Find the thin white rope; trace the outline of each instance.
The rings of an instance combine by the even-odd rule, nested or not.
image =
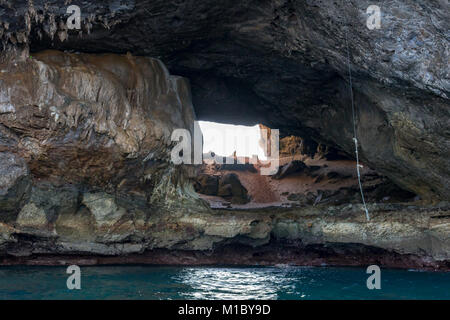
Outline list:
[[[347,58],[348,65],[349,81],[349,85],[351,100],[352,113],[353,125],[353,129],[354,135],[353,140],[355,144],[356,166],[359,186],[364,209],[367,221],[371,221],[370,220],[369,212],[366,204],[363,190],[361,180],[360,169],[361,165],[359,163],[359,159],[358,144],[356,128],[356,121],[354,101],[352,83],[352,78],[350,62],[350,58],[348,40],[348,35],[346,30],[345,34],[346,36]]]

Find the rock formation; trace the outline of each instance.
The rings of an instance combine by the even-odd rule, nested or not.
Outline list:
[[[68,0],[1,0],[0,8],[0,258],[3,263],[32,261],[46,255],[58,256],[66,254],[116,256],[137,253],[159,260],[158,252],[201,252],[198,261],[205,250],[220,250],[238,244],[252,249],[286,247],[333,256],[346,251],[377,255],[380,248],[392,265],[448,268],[449,255],[450,143],[448,2],[441,0],[401,0],[379,1],[382,14],[381,29],[366,28],[368,0],[330,1],[315,0],[211,1],[116,0],[81,3],[81,30],[69,30],[66,25]],[[195,192],[191,180],[198,170],[193,166],[177,166],[170,163],[171,133],[175,128],[193,129],[195,119],[247,124],[260,123],[280,131],[282,135],[302,137],[302,148],[312,155],[317,149],[354,158],[353,126],[348,81],[348,67],[352,71],[356,116],[356,129],[362,162],[398,186],[419,196],[425,202],[386,207],[372,204],[374,218],[369,222],[364,221],[357,204],[323,205],[258,212],[253,210],[235,212],[211,210]]]

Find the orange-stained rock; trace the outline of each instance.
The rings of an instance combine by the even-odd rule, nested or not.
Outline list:
[[[177,128],[193,129],[194,113],[190,97],[189,85],[186,79],[170,75],[160,60],[150,58],[108,54],[104,55],[72,54],[54,51],[45,51],[24,59],[19,57],[4,59],[0,65],[0,93],[1,101],[0,124],[10,137],[10,144],[0,143],[0,150],[13,152],[26,160],[33,176],[40,179],[52,179],[95,186],[109,190],[142,188],[145,174],[155,166],[161,169],[169,166],[169,151],[171,147],[171,132]]]

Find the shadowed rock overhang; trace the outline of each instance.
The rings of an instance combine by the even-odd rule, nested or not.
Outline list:
[[[381,29],[368,30],[366,9],[372,1],[227,1],[100,1],[81,3],[82,27],[81,31],[67,30],[67,0],[23,1],[2,1],[0,12],[3,46],[28,46],[34,51],[53,49],[101,53],[128,53],[161,58],[172,73],[187,77],[191,81],[195,111],[199,119],[242,124],[262,123],[281,130],[283,134],[295,134],[333,146],[352,156],[354,149],[348,86],[345,40],[348,36],[357,112],[357,129],[362,160],[401,186],[428,199],[448,199],[450,195],[448,183],[450,175],[449,114],[449,33],[448,4],[444,1],[416,1],[400,0],[379,2],[382,12]]]

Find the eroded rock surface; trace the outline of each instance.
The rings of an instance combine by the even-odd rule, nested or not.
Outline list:
[[[379,1],[382,12],[381,30],[368,30],[366,9],[373,1],[272,0],[239,2],[138,0],[81,2],[82,29],[69,31],[66,24],[68,0],[5,0],[0,2],[0,37],[3,49],[0,61],[0,251],[3,261],[32,261],[35,257],[66,254],[114,256],[132,254],[162,262],[157,250],[172,250],[167,259],[173,262],[220,261],[209,258],[205,252],[236,244],[253,248],[237,258],[246,262],[258,256],[257,248],[268,248],[270,259],[299,262],[301,258],[287,257],[288,253],[304,254],[318,263],[331,262],[321,256],[331,253],[359,252],[407,257],[400,265],[448,268],[449,252],[448,206],[442,201],[441,206],[369,207],[374,219],[367,223],[358,206],[321,204],[304,207],[285,212],[231,211],[212,211],[197,196],[188,178],[196,175],[193,169],[169,164],[170,133],[177,127],[192,130],[194,115],[189,86],[184,78],[171,76],[161,60],[174,72],[190,79],[196,113],[199,119],[247,124],[261,123],[281,130],[282,135],[302,136],[301,145],[287,140],[286,155],[298,149],[314,154],[319,144],[326,154],[334,153],[352,157],[354,149],[348,79],[347,42],[353,79],[356,113],[356,127],[362,161],[400,186],[436,203],[450,198],[449,68],[449,9],[447,1],[409,0]],[[348,264],[363,263],[364,253],[356,260],[343,260]],[[225,254],[222,262],[237,260]],[[334,195],[323,193],[323,200],[332,199]],[[190,252],[184,260],[178,252]]]
[[[2,1],[0,29],[4,47],[29,45],[34,51],[50,48],[95,52],[110,52],[161,57],[173,71],[189,78],[192,82],[196,111],[200,119],[241,123],[263,123],[273,128],[333,147],[353,157],[354,149],[348,82],[347,47],[348,42],[356,105],[356,125],[362,160],[399,185],[429,200],[444,200],[450,198],[448,182],[450,178],[449,116],[449,36],[448,1],[396,0],[378,2],[382,13],[381,29],[370,30],[366,27],[368,7],[374,3],[370,0],[332,1],[313,0],[245,1],[234,3],[211,1],[181,1],[177,2],[138,0],[85,3],[81,4],[82,30],[67,30],[66,0]],[[4,105],[1,110],[10,110],[10,106]]]
[[[18,156],[10,152],[0,152],[0,209],[2,213],[0,216],[0,221],[5,222],[14,221],[20,209],[25,203],[29,194],[30,184],[29,170],[25,161]]]
[[[0,67],[0,92],[3,108],[0,114],[0,222],[5,223],[3,241],[12,245],[5,253],[19,256],[52,251],[59,252],[90,252],[100,254],[112,254],[143,251],[148,229],[144,228],[151,216],[160,217],[166,212],[172,213],[208,210],[194,192],[189,177],[195,174],[195,168],[183,166],[175,167],[170,161],[170,151],[175,143],[171,141],[172,130],[180,128],[192,130],[195,116],[191,101],[189,84],[186,79],[170,75],[160,60],[126,55],[101,55],[71,54],[49,50],[32,56],[23,56],[19,50],[2,53]]]
[[[359,205],[324,206],[290,209],[280,209],[241,211],[222,211],[162,216],[147,216],[136,212],[128,216],[127,221],[117,221],[104,230],[87,211],[71,216],[61,215],[56,223],[56,233],[32,237],[20,227],[16,229],[0,224],[1,235],[0,248],[8,254],[0,256],[0,262],[6,264],[24,263],[29,264],[47,264],[76,262],[82,264],[111,263],[190,264],[269,264],[284,263],[306,265],[357,265],[376,262],[385,266],[398,267],[449,270],[449,206],[422,208],[411,205],[369,205],[372,216],[370,223],[366,221]]]

